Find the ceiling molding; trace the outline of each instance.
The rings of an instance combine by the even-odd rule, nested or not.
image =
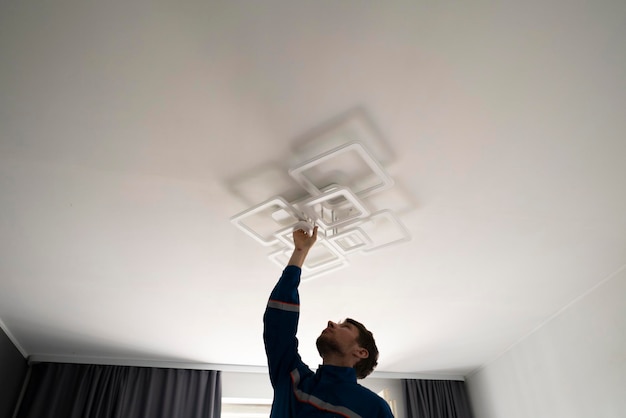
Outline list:
[[[111,365],[120,366],[151,367],[202,370],[217,370],[227,372],[268,374],[268,369],[264,366],[241,365],[225,364],[201,363],[137,359],[110,358],[104,357],[76,356],[55,355],[47,354],[36,354],[28,357],[28,363],[33,364],[45,362],[60,363],[83,364]],[[438,380],[448,380],[465,381],[464,376],[458,375],[433,374],[421,373],[402,373],[378,371],[374,371],[370,376],[371,378],[388,379],[415,379]]]
[[[2,329],[9,339],[14,345],[25,359],[29,357],[29,356],[27,352],[21,345],[17,339],[10,331],[4,322],[0,318],[0,328]]]

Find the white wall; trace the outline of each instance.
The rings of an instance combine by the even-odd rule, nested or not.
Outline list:
[[[232,372],[224,371],[222,374],[222,397],[228,398],[272,399],[273,393],[269,378],[267,374],[259,373],[252,373]],[[402,393],[401,380],[397,379],[377,378],[373,376],[358,381],[360,384],[378,393],[384,389],[388,389],[390,397],[396,404],[396,418],[405,418],[405,407]]]
[[[222,397],[227,398],[272,399],[273,395],[272,387],[267,373],[245,372],[240,372],[222,371]]]
[[[465,379],[476,418],[626,418],[626,270],[623,266],[614,276],[568,307],[502,356]]]

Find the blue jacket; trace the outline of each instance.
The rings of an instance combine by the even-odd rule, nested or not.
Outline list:
[[[373,392],[357,383],[356,373],[353,368],[321,365],[315,373],[302,361],[297,349],[298,341],[296,337],[299,315],[299,301],[298,286],[300,282],[301,269],[296,266],[287,266],[271,294],[264,316],[264,339],[271,382],[274,389],[274,399],[270,418],[346,417],[353,418],[393,418],[393,414],[385,401]]]

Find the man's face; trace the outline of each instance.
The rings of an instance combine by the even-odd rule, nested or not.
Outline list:
[[[357,340],[359,336],[359,331],[354,325],[347,322],[336,323],[329,320],[327,328],[324,329],[316,342],[319,354],[323,357],[329,354],[347,355],[353,350],[359,347]]]

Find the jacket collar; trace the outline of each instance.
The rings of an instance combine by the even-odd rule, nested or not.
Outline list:
[[[319,366],[316,372],[317,378],[329,381],[346,382],[351,382],[356,383],[357,379],[355,369],[351,367],[345,367],[329,365],[319,365]]]

